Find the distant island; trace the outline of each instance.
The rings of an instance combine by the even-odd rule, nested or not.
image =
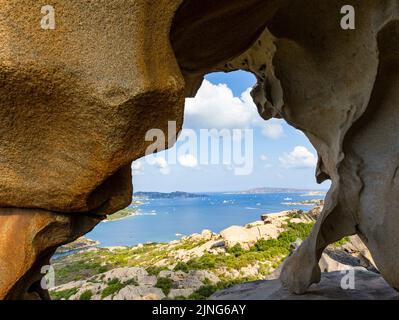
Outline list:
[[[183,198],[200,198],[209,197],[206,195],[202,194],[198,194],[183,192],[178,191],[174,192],[167,193],[157,192],[137,192],[133,194],[133,198],[138,198],[157,199],[162,199]]]
[[[263,187],[259,188],[255,188],[247,190],[235,192],[235,194],[258,194],[279,193],[306,193],[310,195],[323,195],[327,192],[324,190],[305,189],[289,188],[278,188],[266,187]]]
[[[312,199],[314,200],[309,200],[293,202],[283,202],[283,204],[294,206],[300,205],[311,206],[323,206],[324,204],[324,200],[318,199]]]

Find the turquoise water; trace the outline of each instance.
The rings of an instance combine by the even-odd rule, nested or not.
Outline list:
[[[204,229],[209,229],[214,232],[218,232],[232,225],[242,225],[259,220],[262,214],[271,213],[292,209],[310,210],[310,206],[284,204],[284,202],[294,202],[315,199],[322,199],[322,196],[306,196],[300,193],[243,194],[212,193],[200,198],[150,199],[138,207],[140,215],[117,221],[105,222],[100,223],[93,231],[86,235],[88,238],[99,241],[102,246],[116,246],[123,245],[132,246],[140,243],[155,242],[166,242],[178,239],[183,235],[189,235],[195,233],[199,233]]]

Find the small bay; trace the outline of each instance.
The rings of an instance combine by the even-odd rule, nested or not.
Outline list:
[[[277,193],[255,194],[211,193],[202,193],[203,197],[184,198],[139,199],[144,203],[136,207],[138,215],[126,218],[121,220],[102,222],[91,232],[85,237],[101,242],[100,247],[113,246],[132,246],[140,243],[157,242],[167,242],[178,239],[182,236],[200,232],[206,228],[217,233],[232,225],[244,225],[259,220],[262,214],[274,213],[294,209],[310,210],[313,206],[287,203],[294,203],[317,199],[323,199],[324,195],[314,195],[303,193]]]

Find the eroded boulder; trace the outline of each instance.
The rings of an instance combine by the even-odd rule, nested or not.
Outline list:
[[[320,283],[312,285],[305,295],[297,295],[290,292],[285,288],[278,279],[274,280],[258,281],[238,285],[228,289],[220,291],[211,296],[209,300],[399,300],[399,294],[387,284],[385,280],[379,275],[361,268],[355,270],[356,281],[354,289],[345,289],[341,287],[342,280],[345,275],[338,271],[322,274]]]
[[[42,30],[41,25],[41,4],[33,0],[0,0],[0,208],[17,208],[13,209],[0,209],[0,224],[2,240],[0,244],[0,298],[46,298],[47,294],[31,282],[39,279],[41,267],[57,246],[71,241],[87,232],[107,214],[111,214],[129,205],[132,198],[131,162],[145,154],[147,148],[153,141],[146,141],[145,136],[148,130],[155,128],[164,130],[167,144],[173,144],[176,136],[167,132],[168,120],[176,121],[176,131],[180,130],[183,117],[184,93],[184,81],[169,40],[169,32],[175,12],[180,4],[181,0],[165,0],[150,2],[146,0],[118,1],[101,0],[90,3],[81,0],[53,1],[56,18],[55,30]],[[91,220],[90,228],[86,228],[86,219]],[[160,143],[158,151],[166,147]]]
[[[175,120],[179,131],[182,122],[184,99],[184,82],[169,41],[169,30],[180,0],[163,0],[150,3],[146,0],[118,1],[101,0],[89,4],[85,1],[75,0],[54,4],[57,24],[54,30],[40,29],[41,7],[35,0],[0,0],[0,167],[0,207],[36,208],[65,213],[91,212],[97,214],[110,214],[131,204],[132,191],[131,162],[145,154],[146,149],[153,141],[146,141],[145,136],[148,130],[158,128],[167,134],[168,120]]]
[[[0,299],[24,299],[29,300],[48,299],[48,294],[45,286],[50,286],[51,282],[47,283],[43,277],[48,273],[51,277],[50,258],[60,245],[71,242],[88,232],[101,220],[99,216],[71,215],[63,215],[41,210],[2,208],[0,214]]]
[[[264,1],[257,11],[269,10],[270,15],[265,14],[264,33],[252,33],[252,37],[259,36],[248,50],[243,48],[240,54],[238,45],[226,49],[232,59],[221,58],[219,48],[195,31],[195,26],[202,26],[201,33],[207,36],[209,29],[208,21],[194,15],[189,18],[187,12],[178,12],[177,16],[180,21],[192,21],[194,28],[181,30],[171,37],[186,80],[186,93],[193,96],[200,85],[203,75],[211,71],[229,71],[244,69],[256,75],[258,82],[251,94],[263,119],[282,118],[306,134],[318,153],[319,158],[316,175],[319,182],[329,179],[333,182],[326,199],[324,208],[310,236],[286,262],[280,279],[291,291],[299,294],[306,292],[310,285],[320,280],[320,270],[318,263],[324,249],[330,244],[346,236],[358,234],[370,250],[376,265],[391,286],[399,290],[399,259],[396,254],[398,241],[397,232],[399,227],[398,210],[398,139],[397,134],[398,118],[399,4],[396,0],[378,1],[347,1],[345,5],[352,5],[356,13],[356,30],[344,30],[340,26],[342,1]],[[205,49],[198,64],[195,54],[182,48],[182,43],[176,40],[180,35],[183,39],[200,37],[201,44]],[[220,60],[207,60],[208,56],[220,57]],[[180,17],[186,13],[186,20]],[[219,12],[219,19],[224,13]]]

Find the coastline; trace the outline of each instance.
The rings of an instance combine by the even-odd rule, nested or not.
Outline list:
[[[131,247],[123,246],[107,248],[92,248],[57,259],[54,263],[57,287],[51,290],[52,298],[78,300],[86,291],[92,300],[147,299],[189,299],[193,298],[205,299],[214,292],[239,283],[269,278],[290,252],[291,242],[306,238],[314,224],[314,217],[321,211],[321,207],[315,207],[307,213],[300,210],[291,210],[267,215],[267,219],[257,221],[241,226],[233,225],[218,233],[207,230],[166,243],[157,243],[139,244]],[[210,291],[205,294],[205,288]]]
[[[128,208],[121,210],[111,215],[107,216],[107,218],[101,222],[104,222],[102,223],[118,221],[123,220],[127,218],[137,216],[139,215],[138,210],[137,208],[132,208],[128,207]]]

